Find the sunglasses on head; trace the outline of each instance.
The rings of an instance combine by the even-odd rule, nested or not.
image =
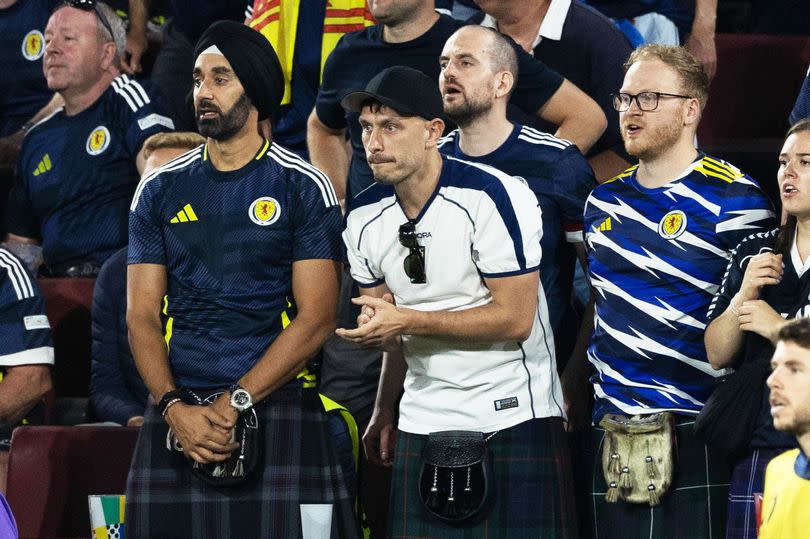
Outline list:
[[[415,223],[409,220],[399,227],[399,242],[410,251],[404,260],[404,269],[405,273],[410,279],[413,284],[422,284],[426,283],[424,248],[419,245],[416,235],[415,227]]]
[[[111,38],[114,40],[114,36],[111,25],[107,18],[98,7],[96,0],[65,0],[64,5],[85,11],[93,11],[96,15],[104,27],[109,33]]]

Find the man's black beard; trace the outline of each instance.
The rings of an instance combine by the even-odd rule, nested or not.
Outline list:
[[[218,141],[224,141],[230,139],[240,131],[247,121],[252,103],[244,91],[238,100],[237,100],[228,112],[224,113],[210,102],[202,102],[198,105],[196,113],[196,121],[199,133],[205,137],[209,137]],[[215,108],[219,115],[213,119],[201,120],[199,110],[202,105],[206,105],[206,109]]]

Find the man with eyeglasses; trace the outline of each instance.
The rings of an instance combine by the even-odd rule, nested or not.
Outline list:
[[[149,88],[121,73],[120,68],[125,39],[123,23],[108,5],[92,0],[67,0],[52,13],[45,30],[43,68],[49,89],[59,94],[64,102],[63,106],[31,128],[24,139],[16,180],[9,198],[8,242],[12,247],[41,244],[46,273],[54,276],[94,274],[107,258],[127,243],[127,208],[138,181],[142,143],[152,134],[173,129],[173,121],[163,113],[156,97]]]
[[[441,96],[433,79],[409,67],[395,66],[378,73],[362,91],[345,95],[341,104],[350,112],[358,113],[364,147],[376,182],[357,197],[344,234],[352,274],[363,294],[352,301],[362,306],[357,329],[337,329],[339,336],[361,345],[382,347],[385,353],[375,409],[363,441],[370,461],[394,468],[388,533],[394,537],[449,537],[454,527],[431,515],[419,497],[420,454],[432,432],[455,430],[483,432],[494,461],[493,507],[461,526],[465,533],[487,529],[491,537],[524,536],[570,536],[574,530],[568,459],[561,425],[562,397],[556,369],[546,301],[539,283],[542,226],[536,198],[524,181],[487,166],[441,155],[436,146],[443,129]],[[449,495],[435,502],[449,509],[456,503],[451,478]],[[465,480],[458,475],[459,493]]]
[[[700,64],[684,48],[649,45],[636,49],[627,62],[623,85],[613,99],[626,149],[640,164],[595,189],[587,201],[584,218],[590,278],[597,297],[594,331],[587,356],[594,370],[591,380],[595,398],[593,421],[598,426],[609,413],[614,425],[663,413],[659,440],[666,439],[666,432],[673,432],[677,442],[658,451],[647,449],[636,462],[620,447],[621,435],[594,427],[592,441],[593,457],[592,532],[600,537],[722,537],[728,486],[728,465],[693,435],[694,420],[722,375],[708,364],[703,339],[708,308],[721,282],[730,254],[743,237],[774,227],[772,206],[753,179],[723,160],[706,155],[694,147],[695,134],[708,94],[708,78]],[[677,464],[668,490],[662,494],[662,464],[671,456]],[[604,465],[602,454],[620,466]],[[630,496],[645,500],[639,503],[624,501]]]

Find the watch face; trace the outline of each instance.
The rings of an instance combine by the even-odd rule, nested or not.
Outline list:
[[[233,406],[239,409],[243,409],[251,405],[251,396],[246,390],[242,389],[238,389],[232,394],[231,398],[231,402]]]

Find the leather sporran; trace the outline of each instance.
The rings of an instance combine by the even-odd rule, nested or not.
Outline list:
[[[204,464],[188,459],[192,467],[192,473],[201,480],[213,486],[224,487],[242,484],[252,479],[260,463],[262,455],[261,425],[258,415],[257,404],[239,415],[230,439],[239,443],[240,447],[230,454],[228,459],[222,462]],[[189,389],[183,389],[179,396],[186,405],[209,406],[225,391],[219,390],[202,395]],[[171,428],[168,428],[166,444],[167,449],[182,452],[182,447],[176,438]]]
[[[669,412],[647,415],[628,416],[617,414],[606,414],[598,424],[606,430],[602,452],[602,465],[605,481],[607,485],[606,501],[612,503],[622,500],[632,503],[645,503],[656,507],[660,502],[660,498],[668,491],[674,475],[676,446],[673,415]]]
[[[428,441],[423,450],[419,484],[419,496],[426,510],[437,518],[449,524],[462,524],[482,515],[488,509],[493,488],[493,474],[491,458],[487,442],[492,435],[486,437],[484,433],[469,431],[442,431],[429,434]]]

